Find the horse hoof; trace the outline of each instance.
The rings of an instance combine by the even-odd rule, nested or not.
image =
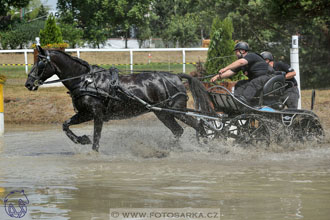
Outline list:
[[[95,152],[99,152],[99,147],[97,146],[93,146],[92,148]]]
[[[89,144],[93,144],[92,143],[90,139],[87,135],[83,135],[83,136],[78,137],[78,142],[83,145]]]

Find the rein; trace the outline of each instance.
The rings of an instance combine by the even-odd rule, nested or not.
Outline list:
[[[40,86],[46,84],[51,84],[61,82],[63,82],[75,79],[80,78],[84,76],[89,75],[100,72],[104,71],[105,70],[101,70],[94,72],[90,71],[93,69],[91,68],[90,68],[91,70],[87,73],[81,75],[68,78],[64,79],[53,80],[51,81],[43,82],[39,80],[36,80],[34,83],[35,86]]]
[[[217,75],[219,73],[215,74],[214,74],[202,77],[195,77],[198,78],[200,80],[211,78]]]
[[[40,86],[46,84],[51,84],[61,82],[68,81],[73,79],[80,78],[83,76],[90,74],[90,72],[87,73],[82,75],[69,78],[65,79],[62,79],[61,81],[61,79],[44,82],[40,81],[37,80],[34,84],[37,86]]]
[[[75,79],[80,78],[84,76],[93,74],[104,71],[105,70],[101,70],[94,72],[92,72],[93,69],[91,65],[90,68],[89,72],[86,73],[81,75],[68,78],[64,79],[52,80],[53,81],[44,82],[42,81],[37,79],[34,81],[34,85],[36,86],[40,86],[46,84],[51,84],[61,82],[63,82]],[[55,68],[55,72],[57,71],[61,72],[58,67],[51,62],[49,53],[50,52],[46,51],[47,55],[37,55],[47,64],[45,65],[50,64],[50,65],[54,70]],[[44,68],[43,73],[45,70]]]
[[[89,72],[82,75],[77,76],[64,79],[52,80],[53,81],[42,82],[38,82],[38,85],[49,84],[51,84],[61,82],[68,81],[74,79],[80,78],[84,76],[100,72],[104,71],[105,70],[101,70],[99,71],[90,73],[92,72],[90,70]]]

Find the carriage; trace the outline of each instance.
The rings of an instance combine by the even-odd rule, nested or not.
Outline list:
[[[256,145],[261,144],[266,146],[274,142],[280,144],[285,141],[303,142],[312,141],[320,142],[324,137],[324,131],[317,115],[312,110],[290,109],[284,109],[284,103],[279,100],[283,95],[286,84],[284,75],[280,74],[273,77],[268,81],[253,102],[252,106],[247,104],[236,97],[233,93],[223,86],[217,85],[207,88],[214,110],[220,114],[218,120],[200,118],[207,132],[209,138],[229,138],[233,139],[235,143],[243,145]],[[312,109],[314,105],[315,95],[315,91],[313,91],[312,100]]]
[[[201,112],[194,109],[186,109],[186,111],[175,110],[170,108],[160,108],[151,106],[147,107],[155,111],[163,111],[171,113],[190,115],[198,119],[206,131],[206,136],[203,137],[197,132],[197,139],[204,142],[209,139],[233,140],[235,144],[246,146],[250,145],[255,146],[259,145],[266,146],[272,143],[281,144],[289,142],[310,142],[314,141],[321,142],[324,137],[324,131],[318,117],[312,110],[292,109],[284,109],[284,105],[286,100],[282,101],[281,98],[287,85],[285,78],[285,73],[278,73],[270,78],[259,93],[257,97],[252,101],[252,105],[248,105],[237,97],[226,87],[219,85],[210,86],[210,83],[203,83],[209,95],[211,104],[217,115],[212,115],[211,112]],[[314,105],[315,93],[313,89],[312,102],[312,109]]]
[[[63,123],[63,129],[66,134],[75,144],[93,144],[92,149],[98,152],[103,122],[116,119],[126,119],[150,112],[154,112],[158,119],[178,138],[183,134],[183,129],[177,121],[178,119],[196,130],[197,137],[204,140],[217,138],[234,140],[237,144],[251,145],[262,144],[268,145],[273,142],[281,143],[286,137],[294,141],[320,141],[325,135],[319,119],[316,114],[309,110],[283,109],[283,104],[279,100],[286,86],[284,76],[280,74],[273,77],[266,83],[253,105],[248,105],[236,97],[227,89],[221,86],[214,86],[206,90],[202,83],[197,78],[184,74],[175,74],[168,72],[144,71],[137,74],[118,75],[119,69],[113,68],[107,70],[97,66],[93,66],[82,60],[71,56],[61,51],[45,51],[38,45],[38,62],[34,64],[28,76],[25,86],[32,91],[37,90],[40,85],[48,83],[62,82],[69,91],[76,114]],[[93,141],[86,135],[78,136],[70,130],[70,126],[86,122],[94,120],[94,128]],[[194,100],[195,108],[191,109],[187,108],[188,95],[182,80],[186,78]],[[58,76],[59,80],[44,82],[54,74]]]

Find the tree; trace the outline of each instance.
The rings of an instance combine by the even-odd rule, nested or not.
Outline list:
[[[148,21],[147,17],[151,0],[114,0],[110,1],[106,0],[94,0],[96,1],[83,0],[79,1],[75,0],[59,0],[57,5],[64,22],[67,23],[72,23],[76,20],[80,28],[84,29],[84,39],[88,41],[97,47],[105,41],[112,32],[120,33],[114,30],[122,30],[119,32],[124,34],[126,41],[126,48],[130,29],[134,27],[144,27]]]
[[[196,43],[199,35],[198,30],[198,21],[196,11],[197,6],[200,1],[190,0],[155,0],[152,5],[152,12],[154,15],[151,20],[152,33],[158,37],[162,38],[163,42],[167,48],[171,42],[175,44],[177,41],[181,46]]]
[[[99,48],[101,44],[104,44],[110,34],[110,22],[113,18],[106,16],[108,8],[108,1],[102,0],[88,1],[90,0],[58,0],[57,7],[59,11],[62,25],[66,24],[71,25],[75,23],[77,24],[77,28],[83,31],[82,39],[93,45],[93,47],[97,47]]]
[[[204,0],[202,1],[198,1],[198,5],[194,6],[195,10],[194,12],[196,19],[197,30],[199,33],[201,42],[205,39],[210,39],[211,28],[214,17],[220,16],[216,13],[215,9],[217,6],[218,2],[213,0]]]
[[[40,0],[30,0],[29,4],[24,9],[23,18],[25,21],[38,20],[41,18],[39,17],[45,18],[42,20],[46,20],[48,14],[49,8],[44,6],[41,2]]]
[[[0,0],[0,6],[1,4],[0,11],[0,17],[2,16],[6,16],[7,14],[11,9],[11,7],[18,8],[16,9],[23,8],[29,4],[29,0]]]
[[[213,21],[212,28],[210,45],[208,51],[207,60],[205,64],[207,74],[216,74],[222,68],[235,61],[235,57],[233,51],[235,43],[232,39],[232,34],[234,30],[231,19],[227,18],[222,21],[219,17],[215,17]]]
[[[168,39],[169,40],[175,43],[179,43],[179,47],[187,47],[199,41],[197,31],[197,27],[196,20],[192,14],[187,14],[184,16],[173,16],[169,25],[167,29]]]
[[[0,0],[0,30],[3,31],[7,29],[8,29],[9,26],[16,22],[14,19],[13,21],[14,9],[16,12],[23,7],[27,6],[29,4],[29,0]]]
[[[38,12],[41,5],[40,0],[30,0],[27,5],[24,6],[24,10],[22,10],[24,17],[23,15],[21,19],[19,14],[15,15],[18,9],[12,7],[12,9],[9,13],[10,13],[9,19],[4,26],[2,22],[0,22],[1,30],[0,37],[1,45],[3,49],[7,48],[7,49],[11,48],[12,49],[28,47],[31,42],[35,40],[35,39],[39,34],[40,29],[44,26],[44,20],[32,20],[37,17]]]
[[[100,44],[104,44],[106,42],[109,31],[109,30],[105,28],[101,28],[100,26],[94,26],[96,27],[90,26],[89,27],[87,32],[85,32],[85,36],[87,39],[88,43],[93,44],[91,45],[95,48],[100,48]]]
[[[113,0],[107,4],[108,9],[106,16],[112,17],[112,24],[115,26],[119,26],[123,31],[125,39],[125,48],[127,48],[127,42],[129,35],[129,31],[133,26],[142,27],[148,22],[147,16],[149,11],[151,0]]]
[[[151,34],[150,23],[148,22],[146,23],[141,25],[136,28],[137,29],[136,32],[137,32],[136,37],[138,41],[139,47],[140,48],[141,48],[144,41],[148,40],[152,36]]]
[[[71,48],[75,48],[77,46],[81,46],[82,44],[83,30],[77,27],[78,26],[76,22],[72,23],[74,24],[60,23],[59,27],[61,28],[63,39],[65,42],[69,43],[69,44]]]
[[[40,40],[41,46],[44,46],[48,44],[56,44],[63,43],[62,34],[60,29],[56,24],[55,17],[51,14],[50,14],[46,21],[45,26],[43,30],[40,30]]]
[[[28,46],[31,41],[34,41],[35,37],[37,37],[41,28],[44,27],[45,21],[39,20],[38,21],[30,22],[25,22],[17,23],[11,27],[11,29],[4,32],[0,32],[0,42],[2,46],[3,49],[9,49],[23,48]]]
[[[329,87],[328,81],[330,74],[329,70],[330,66],[329,59],[330,61],[330,31],[329,33],[330,25],[330,2],[325,0],[318,0],[314,1],[306,0],[300,0],[284,1],[282,0],[274,2],[267,0],[269,5],[269,9],[271,12],[271,18],[278,27],[284,30],[279,37],[288,38],[289,43],[292,34],[298,34],[300,37],[299,47],[300,45],[300,70],[302,87],[308,88],[315,87]],[[288,36],[284,36],[287,32]]]
[[[38,13],[36,17],[38,18],[46,16],[48,14],[48,10],[42,5],[41,5],[38,10]]]
[[[87,4],[87,1],[85,0],[58,0],[57,4],[57,8],[60,14],[60,16],[62,23],[66,23],[71,24],[73,23],[75,19],[79,21],[80,24],[78,25],[83,25],[86,23],[81,23],[83,19],[83,18],[88,19],[88,17],[84,16],[85,11],[81,9],[82,6]],[[90,12],[91,10],[87,11]]]

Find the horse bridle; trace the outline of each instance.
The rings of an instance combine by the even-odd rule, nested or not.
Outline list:
[[[67,81],[74,79],[80,78],[87,75],[94,74],[100,72],[104,71],[103,70],[92,72],[92,68],[90,66],[90,71],[89,71],[86,73],[78,76],[70,77],[70,78],[54,80],[45,82],[41,80],[40,81],[40,76],[35,76],[35,74],[32,75],[31,73],[30,78],[31,76],[34,80],[33,86],[39,86],[45,84],[50,84]],[[61,73],[60,69],[55,65],[57,64],[52,63],[48,51],[46,51],[46,55],[47,56],[38,54],[38,56],[44,64],[43,70],[41,74],[40,75],[42,76],[48,64],[52,67],[51,68],[56,72],[54,73]],[[37,73],[39,73],[38,67],[40,61],[38,61],[37,68]]]
[[[40,81],[41,75],[42,77],[44,73],[48,64],[49,64],[56,74],[57,71],[58,73],[58,68],[52,63],[50,58],[49,53],[50,52],[46,51],[46,55],[47,56],[38,54],[38,58],[37,67],[36,65],[37,71],[36,69],[37,74],[31,74],[30,77],[32,77],[34,80],[33,85],[35,86],[39,86],[44,84],[44,83],[41,79]],[[41,73],[39,75],[39,67],[41,61],[44,65],[43,64],[43,69]],[[33,73],[35,73],[34,71]]]

